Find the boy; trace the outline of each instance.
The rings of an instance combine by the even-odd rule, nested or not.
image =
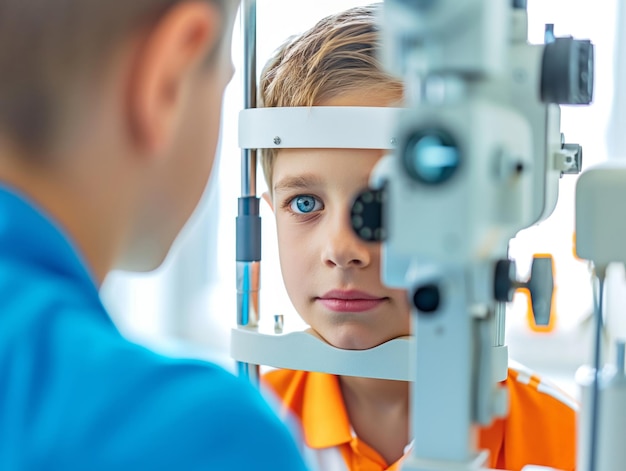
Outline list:
[[[275,213],[281,268],[288,294],[295,308],[312,329],[333,346],[345,349],[366,349],[410,333],[409,308],[404,291],[388,289],[380,283],[380,246],[363,242],[355,236],[349,224],[349,210],[354,196],[367,185],[369,174],[382,155],[383,151],[358,149],[283,149],[263,151],[262,163],[270,194],[266,196]],[[404,382],[352,377],[338,377],[324,373],[276,370],[265,375],[264,380],[282,399],[285,407],[301,419],[305,443],[324,469],[373,470],[397,469],[410,446],[409,423],[409,384]],[[376,19],[380,5],[354,8],[322,20],[310,30],[284,44],[266,66],[260,81],[260,95],[264,107],[307,106],[396,106],[402,99],[402,83],[384,73],[376,58],[381,44]],[[511,407],[507,417],[480,431],[479,447],[490,451],[490,468],[518,470],[529,463],[570,470],[575,466],[575,406],[560,393],[526,371],[510,368],[507,383]]]
[[[230,57],[230,38],[238,2],[231,0],[48,0],[42,1],[0,0],[0,277],[0,470],[217,469],[305,469],[293,439],[253,388],[209,363],[165,358],[125,340],[115,328],[98,298],[98,287],[112,268],[149,270],[159,266],[200,197],[210,175],[219,129],[222,94],[233,73]]]

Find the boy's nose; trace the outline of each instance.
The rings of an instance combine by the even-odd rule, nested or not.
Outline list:
[[[355,235],[346,214],[345,220],[337,223],[328,233],[326,243],[322,252],[322,262],[326,265],[331,267],[346,268],[363,268],[369,265],[372,257],[369,246]]]

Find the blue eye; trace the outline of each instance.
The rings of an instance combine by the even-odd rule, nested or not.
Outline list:
[[[296,213],[303,214],[308,214],[314,211],[322,210],[322,203],[318,199],[313,196],[307,195],[302,195],[296,197],[291,200],[290,205],[290,209]]]

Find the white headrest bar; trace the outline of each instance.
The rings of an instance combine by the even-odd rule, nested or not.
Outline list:
[[[258,108],[241,110],[239,117],[239,147],[243,149],[282,148],[338,148],[373,149],[391,149],[395,146],[394,127],[401,108],[379,107],[351,107],[343,106],[335,107],[315,106],[309,107]]]

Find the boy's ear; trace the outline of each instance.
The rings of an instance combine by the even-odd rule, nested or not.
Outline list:
[[[216,46],[221,32],[221,15],[217,7],[208,2],[182,2],[170,8],[150,30],[138,48],[130,73],[127,100],[127,108],[133,142],[140,151],[153,155],[169,145],[179,112],[184,100],[184,91],[186,83],[206,58],[210,50]]]
[[[273,212],[274,212],[274,209],[272,199],[269,193],[270,192],[263,192],[262,197],[268,204]]]

